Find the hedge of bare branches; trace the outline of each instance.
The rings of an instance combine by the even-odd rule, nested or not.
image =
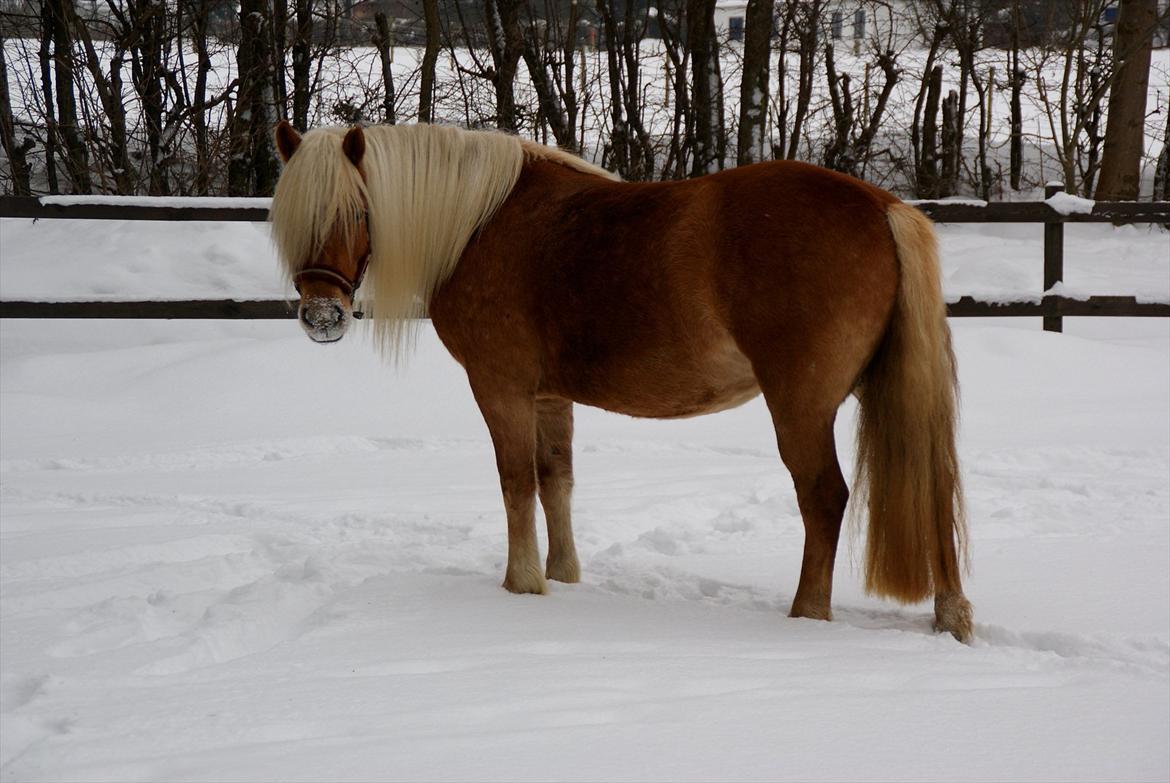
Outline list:
[[[762,0],[719,6],[715,0],[361,0],[11,0],[6,0],[0,19],[0,137],[5,155],[0,177],[4,193],[98,193],[167,195],[270,194],[278,173],[270,129],[282,117],[302,129],[321,124],[425,121],[500,128],[574,150],[633,180],[681,178],[769,159],[801,159],[866,178],[909,196],[1002,198],[1056,179],[1078,193],[1114,198],[1167,197],[1170,143],[1164,53],[1150,54],[1170,38],[1170,13],[1165,0]]]

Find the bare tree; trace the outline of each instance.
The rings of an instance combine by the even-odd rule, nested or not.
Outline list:
[[[307,129],[309,105],[311,96],[312,44],[314,27],[313,16],[314,4],[313,0],[295,0],[295,36],[291,47],[293,84],[291,121],[295,128],[303,132]]]
[[[827,0],[812,0],[796,5],[792,23],[796,38],[799,61],[796,102],[793,108],[791,127],[788,137],[788,146],[783,157],[790,159],[798,158],[804,128],[812,100],[817,71],[817,59],[819,48],[818,38],[822,24]],[[786,125],[787,110],[781,112],[781,124]],[[785,57],[782,50],[781,61]]]
[[[944,28],[959,60],[960,72],[960,85],[957,108],[954,118],[958,124],[957,133],[960,144],[964,136],[968,89],[973,88],[976,94],[977,106],[977,124],[975,132],[977,146],[976,167],[973,178],[976,187],[982,198],[989,199],[991,183],[990,168],[988,164],[988,78],[978,66],[977,55],[984,45],[983,29],[991,15],[991,5],[986,3],[973,3],[968,0],[930,0],[930,9],[933,14],[936,26]]]
[[[441,44],[441,31],[437,0],[423,0],[425,27],[425,48],[421,68],[421,77],[418,108],[418,122],[431,123],[435,117],[433,109],[436,74],[436,65]]]
[[[56,129],[65,158],[66,168],[74,193],[88,193],[92,191],[88,152],[82,139],[78,123],[76,92],[75,65],[68,25],[71,0],[46,0],[49,9],[47,22],[51,25],[53,46],[54,82],[56,94]]]
[[[396,88],[392,66],[391,48],[393,44],[390,24],[385,13],[380,11],[375,16],[376,31],[372,38],[372,42],[379,53],[383,82],[384,93],[383,98],[383,120],[386,124],[395,125],[397,121],[395,106]]]
[[[522,0],[484,0],[487,39],[493,63],[489,78],[495,90],[496,100],[496,126],[513,132],[520,128],[515,99],[515,83],[523,48],[523,44],[519,21],[519,5]]]
[[[850,75],[836,72],[833,43],[829,42],[825,48],[825,60],[834,126],[833,134],[826,146],[824,166],[855,176],[863,176],[874,139],[880,126],[891,94],[899,79],[895,56],[891,50],[878,55],[877,63],[884,75],[884,82],[881,90],[868,113],[863,112],[858,118],[856,102],[852,93]],[[870,104],[866,94],[865,105]],[[867,83],[862,89],[870,89]]]
[[[1162,148],[1157,160],[1155,168],[1153,195],[1153,199],[1162,201],[1170,199],[1170,111],[1166,111],[1164,122],[1162,140]]]
[[[927,55],[919,81],[919,86],[915,100],[910,130],[911,153],[914,167],[914,192],[920,198],[938,198],[940,156],[938,115],[942,90],[943,66],[937,63],[942,44],[946,37],[946,26],[937,22],[932,25]]]
[[[546,3],[542,17],[535,14],[531,2],[525,2],[526,22],[523,28],[523,57],[533,88],[537,95],[541,127],[551,128],[557,146],[573,150],[576,146],[573,120],[563,109],[562,99],[566,96],[558,87],[555,77],[558,66],[563,65],[562,50],[554,40],[558,26],[556,17],[549,13],[551,4]],[[570,49],[566,59],[572,69],[572,53]],[[570,12],[571,17],[575,17],[576,9],[575,3]]]
[[[1120,0],[1119,13],[1114,40],[1114,77],[1108,105],[1108,117],[1099,178],[1095,195],[1097,199],[1135,199],[1139,196],[1141,163],[1144,150],[1145,112],[1153,36],[1157,19],[1157,0]]]
[[[192,108],[192,119],[196,157],[195,166],[194,189],[196,194],[205,195],[209,193],[211,177],[211,162],[209,152],[209,135],[207,101],[208,76],[212,66],[209,44],[210,24],[210,0],[186,0],[191,21],[191,38],[197,58]]]
[[[40,20],[38,57],[40,84],[40,98],[45,126],[44,138],[46,178],[50,194],[60,193],[56,166],[57,138],[57,121],[53,88],[52,65],[52,44],[54,36],[55,21],[50,0],[40,0]]]
[[[686,0],[686,43],[690,53],[692,84],[691,108],[693,116],[691,176],[697,176],[722,169],[724,164],[725,142],[722,105],[722,84],[719,67],[719,49],[714,22],[715,0]]]
[[[5,56],[4,38],[0,36],[0,141],[8,159],[13,185],[13,194],[19,196],[31,195],[29,168],[27,153],[35,146],[35,142],[27,135],[19,144],[16,140],[15,124],[9,91],[8,71]]]
[[[242,0],[240,12],[240,42],[237,54],[237,67],[239,75],[238,95],[231,122],[230,137],[231,148],[228,166],[228,190],[230,195],[269,195],[273,190],[278,172],[271,135],[274,124],[273,110],[272,66],[267,44],[269,38],[267,28],[270,22],[267,3],[263,0]]]
[[[691,109],[691,96],[687,73],[691,55],[685,44],[686,18],[686,7],[683,0],[659,0],[656,9],[666,62],[667,96],[673,96],[673,108],[667,153],[660,173],[661,179],[680,179],[686,176],[690,169],[689,162],[692,146],[688,142],[693,126],[693,115]]]
[[[737,164],[744,165],[764,159],[764,140],[766,129],[770,74],[770,45],[773,28],[773,19],[775,0],[748,0],[745,22],[737,151]]]
[[[596,0],[596,7],[602,21],[609,80],[610,140],[605,161],[626,179],[637,180],[647,179],[653,176],[655,165],[653,148],[642,119],[639,48],[644,32],[645,21],[636,17],[634,3],[624,3],[624,15],[620,20],[616,17],[614,0]]]
[[[131,0],[128,5],[131,26],[136,32],[131,48],[133,85],[139,96],[145,125],[148,157],[149,194],[154,195],[170,195],[170,188],[164,158],[164,101],[163,86],[164,70],[163,55],[166,8],[161,0]]]
[[[107,134],[90,134],[96,150],[104,153],[114,192],[118,194],[133,194],[135,187],[134,168],[130,162],[129,140],[123,91],[122,72],[127,53],[126,42],[130,37],[124,17],[118,16],[119,27],[110,29],[112,41],[108,71],[103,71],[101,62],[88,27],[73,11],[72,4],[66,9],[70,31],[83,48],[85,64],[99,99],[106,121],[104,128]]]
[[[961,160],[961,149],[960,99],[958,91],[950,90],[942,103],[941,148],[940,156],[941,164],[936,197],[944,198],[954,195],[958,192],[958,179]]]
[[[1008,68],[1008,81],[1010,92],[1010,106],[1009,169],[1010,187],[1014,190],[1020,190],[1023,165],[1023,116],[1021,95],[1028,76],[1020,64],[1020,53],[1022,18],[1020,4],[1020,0],[1012,0],[1009,33]]]
[[[1043,44],[1021,52],[1021,59],[1027,58],[1030,82],[1036,87],[1027,98],[1039,106],[1039,120],[1046,126],[1040,154],[1056,158],[1060,178],[1070,192],[1090,194],[1096,174],[1102,137],[1099,127],[1103,103],[1112,80],[1110,62],[1101,17],[1109,0],[1070,0],[1053,11],[1054,30]],[[1054,70],[1058,73],[1058,82],[1051,77]]]

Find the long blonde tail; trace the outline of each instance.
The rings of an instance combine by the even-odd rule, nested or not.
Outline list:
[[[866,590],[906,603],[920,601],[935,593],[961,590],[959,559],[965,560],[966,533],[955,439],[957,396],[956,367],[941,289],[936,237],[930,220],[915,208],[897,202],[886,213],[900,263],[900,281],[890,325],[860,385],[860,418],[858,434],[856,485],[860,497],[868,493],[869,526],[866,559]]]

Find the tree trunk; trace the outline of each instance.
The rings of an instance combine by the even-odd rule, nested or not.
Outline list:
[[[110,58],[108,75],[102,71],[100,59],[84,21],[80,19],[72,8],[66,6],[71,31],[85,51],[85,62],[105,116],[105,123],[108,130],[107,157],[113,175],[115,192],[120,195],[130,195],[134,193],[135,179],[129,156],[125,101],[122,90],[122,73],[126,52],[123,40],[117,39],[113,41],[113,51]]]
[[[582,140],[578,139],[576,130],[579,109],[578,94],[575,82],[576,57],[578,52],[577,41],[578,24],[581,6],[578,2],[571,2],[567,21],[563,27],[557,27],[560,40],[562,71],[559,83],[562,102],[565,108],[567,125],[572,136],[570,150],[578,152],[582,149]],[[584,51],[582,50],[581,78],[584,80],[586,73],[584,65]]]
[[[932,68],[929,74],[922,124],[921,146],[917,174],[917,197],[930,199],[939,197],[938,111],[941,93],[943,68],[940,64]]]
[[[288,94],[285,64],[287,56],[286,51],[289,22],[289,7],[288,0],[271,0],[271,27],[270,50],[272,54],[274,106],[278,113],[277,119],[286,119],[288,110]]]
[[[776,137],[771,150],[771,158],[776,159],[784,159],[788,135],[788,115],[790,103],[787,97],[788,68],[786,58],[796,7],[785,2],[783,15],[775,48],[778,52],[776,68],[777,82],[776,98],[777,112],[775,128]]]
[[[659,25],[667,60],[666,75],[674,101],[669,148],[659,176],[663,179],[683,179],[689,170],[688,158],[691,148],[689,138],[693,125],[689,87],[686,73],[689,57],[684,41],[685,23],[683,0],[658,0],[657,5]]]
[[[162,138],[163,124],[163,103],[161,50],[165,9],[164,3],[153,0],[138,0],[129,5],[130,15],[136,36],[136,42],[133,48],[132,75],[135,89],[140,98],[147,139],[149,190],[149,195],[169,195],[169,185],[163,160]]]
[[[295,0],[296,30],[292,51],[293,91],[292,97],[293,115],[291,120],[294,127],[303,133],[307,130],[310,95],[311,50],[313,33],[312,0]]]
[[[833,119],[833,132],[825,149],[823,165],[827,168],[853,175],[855,162],[850,155],[850,131],[853,125],[854,112],[849,73],[836,73],[834,55],[834,43],[830,41],[825,44],[825,65],[827,82]]]
[[[0,140],[8,160],[13,183],[13,196],[31,196],[29,169],[27,161],[27,153],[34,146],[34,142],[27,136],[22,143],[16,143],[16,135],[8,84],[8,74],[4,49],[4,40],[0,36]]]
[[[228,184],[229,196],[266,196],[272,193],[278,174],[272,139],[273,126],[271,69],[267,29],[269,23],[266,0],[241,0],[241,37],[237,57],[239,80],[236,105],[231,121]]]
[[[799,154],[799,146],[802,139],[803,128],[812,99],[818,46],[818,34],[824,4],[823,0],[815,0],[811,3],[802,4],[797,11],[797,34],[800,60],[796,103],[786,157],[788,159],[796,159]]]
[[[941,171],[937,195],[942,199],[956,194],[957,187],[960,157],[961,129],[957,118],[960,99],[957,92],[952,89],[942,103],[941,160]]]
[[[723,167],[719,138],[722,134],[723,117],[720,108],[720,95],[721,85],[718,72],[718,47],[715,34],[714,21],[715,0],[686,0],[687,29],[686,33],[687,47],[690,51],[692,74],[692,108],[694,117],[693,150],[691,176],[698,176],[716,171]]]
[[[1159,155],[1155,170],[1153,199],[1159,201],[1170,200],[1170,114],[1168,112],[1164,122],[1163,143],[1162,149]]]
[[[610,117],[611,123],[610,138],[606,163],[625,179],[629,179],[631,166],[630,143],[630,136],[626,121],[622,96],[623,86],[618,48],[619,44],[612,0],[596,0],[596,6],[601,20],[605,46],[610,98]]]
[[[196,151],[195,191],[198,195],[208,195],[210,187],[211,171],[206,102],[208,75],[211,68],[211,59],[208,47],[209,0],[195,0],[195,5],[191,10],[193,22],[192,37],[198,60],[197,64],[192,121],[194,126]]]
[[[1022,146],[1023,134],[1023,121],[1021,95],[1026,78],[1026,73],[1020,66],[1020,27],[1019,2],[1016,0],[1013,4],[1010,28],[1009,77],[1010,91],[1010,129],[1009,152],[1009,169],[1010,187],[1016,191],[1020,190],[1023,164]]]
[[[538,39],[538,30],[533,26],[528,26],[523,37],[523,56],[533,87],[536,92],[541,113],[551,130],[558,146],[568,149],[575,147],[573,128],[568,122],[561,108],[553,81],[546,68],[544,54],[547,50]]]
[[[41,95],[44,109],[46,177],[50,195],[60,193],[56,164],[57,136],[57,125],[52,83],[51,46],[53,37],[54,21],[50,0],[42,0],[40,11],[40,37],[38,55]]]
[[[487,36],[494,66],[492,77],[496,98],[496,124],[499,129],[515,132],[519,126],[515,102],[514,85],[523,48],[522,37],[519,29],[518,8],[519,0],[485,0],[485,14],[487,26]]]
[[[911,150],[916,180],[916,191],[921,198],[922,188],[920,177],[924,166],[925,150],[925,124],[929,122],[934,133],[932,154],[934,155],[934,173],[937,178],[937,118],[938,100],[941,93],[941,65],[938,73],[939,85],[934,87],[936,60],[943,40],[946,34],[944,25],[936,22],[933,29],[926,59],[919,80],[919,84],[915,100],[910,130]],[[935,89],[933,112],[928,119],[923,117],[924,105],[932,88]]]
[[[630,180],[645,180],[653,177],[655,162],[652,144],[643,122],[643,110],[640,77],[640,45],[645,28],[635,17],[636,3],[625,2],[625,15],[620,44],[625,70],[626,81],[623,94],[630,142]]]
[[[1139,195],[1141,161],[1144,149],[1145,110],[1150,67],[1152,40],[1156,22],[1157,0],[1121,0],[1114,42],[1115,71],[1108,107],[1108,115],[1100,173],[1095,196],[1099,200],[1135,200]]]
[[[427,123],[433,122],[434,116],[433,104],[436,75],[436,67],[441,41],[440,17],[438,11],[438,0],[423,0],[424,13],[426,29],[426,39],[420,77],[420,92],[417,121]]]
[[[87,150],[81,138],[77,117],[72,39],[68,29],[68,13],[65,4],[73,0],[52,0],[51,11],[53,35],[53,53],[57,116],[57,129],[66,158],[66,166],[74,193],[87,194],[92,190]]]
[[[395,85],[390,54],[392,43],[390,25],[384,12],[377,12],[375,16],[376,32],[373,38],[373,42],[379,53],[384,86],[384,98],[383,102],[384,122],[391,125],[396,124],[395,98]]]
[[[763,160],[764,156],[768,99],[769,95],[770,47],[773,26],[774,0],[749,0],[746,13],[740,98],[740,111],[737,146],[737,165],[744,165]]]

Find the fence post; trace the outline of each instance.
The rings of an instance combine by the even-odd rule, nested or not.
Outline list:
[[[1062,222],[1045,222],[1044,227],[1044,260],[1043,289],[1045,293],[1063,279],[1063,248],[1064,230]],[[1053,332],[1062,332],[1063,328],[1061,316],[1043,316],[1043,330]],[[1064,191],[1064,184],[1053,182],[1045,185],[1045,199]]]

